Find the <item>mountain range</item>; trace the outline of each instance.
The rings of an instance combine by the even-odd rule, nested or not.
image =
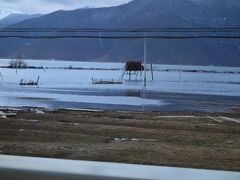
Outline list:
[[[19,22],[10,26],[16,28],[150,28],[154,27],[163,28],[170,28],[215,27],[240,27],[240,0],[140,0],[134,0],[126,4],[116,7],[79,9],[71,11],[58,11],[42,16]],[[25,58],[38,59],[57,59],[87,61],[100,61],[123,62],[129,59],[143,59],[143,40],[112,40],[80,39],[31,40],[27,39],[0,39],[0,58],[14,58],[20,55]],[[213,40],[207,39],[189,40],[156,40],[152,39],[148,41],[148,60],[155,63],[174,64],[205,65],[232,66],[240,66],[240,44],[239,40]],[[55,33],[50,34],[55,36]]]
[[[12,9],[3,8],[5,9],[1,8],[0,9],[0,20],[12,14],[22,14],[22,12]]]
[[[31,19],[42,16],[41,14],[35,14],[31,15],[25,14],[16,14],[12,13],[14,14],[9,14],[9,15],[1,19],[0,20],[0,28],[6,27],[12,25],[26,20]]]

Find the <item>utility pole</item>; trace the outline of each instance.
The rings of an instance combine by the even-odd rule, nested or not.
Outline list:
[[[146,78],[147,74],[147,40],[145,36],[144,39],[144,87],[146,87],[147,83],[147,76]],[[146,36],[146,35],[147,34],[143,35]]]
[[[179,71],[179,81],[183,80],[182,79],[182,60],[180,58]]]
[[[16,64],[15,62],[16,70],[16,75],[17,73],[18,60],[16,58]]]
[[[2,81],[3,81],[3,77],[1,72],[0,71],[0,76]]]
[[[147,80],[146,76],[147,74],[146,69],[147,71],[147,65],[146,67],[147,63],[147,43],[146,34],[144,34],[144,85],[142,97],[144,100],[146,95],[145,88],[147,84]],[[143,104],[142,106],[143,112],[145,108]]]

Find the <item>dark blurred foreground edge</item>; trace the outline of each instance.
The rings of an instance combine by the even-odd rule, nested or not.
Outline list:
[[[30,157],[12,156],[6,155],[0,155],[0,180],[43,180],[74,180],[78,179],[83,180],[129,180],[203,180],[240,180],[240,172],[219,171],[211,170],[189,169],[185,168],[163,167],[157,166],[135,165],[115,163],[92,162],[88,161],[64,160],[58,159],[40,158]]]

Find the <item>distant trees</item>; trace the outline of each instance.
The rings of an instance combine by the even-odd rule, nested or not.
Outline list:
[[[17,60],[11,60],[9,63],[9,68],[19,68],[17,69],[27,68],[27,63],[24,61],[20,59],[15,59]]]

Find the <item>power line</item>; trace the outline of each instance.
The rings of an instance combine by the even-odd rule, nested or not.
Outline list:
[[[205,27],[201,28],[4,28],[0,29],[0,32],[107,32],[112,33],[110,32],[117,33],[115,32],[124,33],[145,33],[164,32],[211,32],[240,32],[240,27],[233,27],[213,28],[208,28]]]
[[[145,38],[150,39],[240,39],[240,27],[228,27],[216,28],[202,27],[200,28],[4,28],[0,29],[0,39],[6,38],[10,38],[33,39],[62,39],[66,38],[85,39],[141,39]],[[116,33],[142,33],[137,35],[136,34],[132,35],[128,34],[129,35],[101,35],[85,34],[88,33],[96,33],[94,32]],[[22,34],[16,34],[19,33],[54,33],[56,35],[42,35],[38,34],[34,35]],[[157,34],[152,35],[152,33],[172,33],[173,35],[166,35],[160,34],[162,35]],[[189,35],[176,35],[176,33],[192,33]],[[225,35],[220,33],[231,33],[238,33],[234,35],[232,34]],[[59,34],[61,35],[55,33],[63,33],[67,33],[69,34]],[[6,33],[17,33],[15,34],[4,34]],[[200,34],[202,33],[208,33],[210,34]],[[212,34],[209,33],[217,33],[219,34]],[[69,33],[75,33],[74,35]],[[83,33],[81,34],[75,34],[77,33]],[[194,33],[198,33],[194,35]]]
[[[31,39],[145,39],[143,38],[150,39],[170,39],[174,40],[174,39],[178,40],[185,39],[240,39],[240,34],[239,36],[221,35],[208,35],[190,36],[166,36],[162,35],[160,36],[156,35],[152,36],[148,35],[144,36],[145,35],[135,36],[107,36],[83,35],[67,35],[55,36],[57,35],[52,36],[48,35],[49,36],[38,36],[20,35],[0,35],[0,39],[8,38],[12,38]]]
[[[173,28],[169,27],[163,27],[165,28],[157,27],[141,28],[96,28],[98,27],[92,28],[57,28],[59,27],[51,28],[33,28],[23,27],[21,28],[1,28],[3,29],[14,30],[19,29],[17,30],[26,29],[30,30],[47,29],[56,30],[60,29],[77,30],[97,30],[95,29],[102,30],[133,30],[131,29],[138,30],[147,30],[151,29],[158,30],[167,30],[165,29],[177,30],[190,29],[194,30],[215,29],[240,29],[240,27],[193,27],[195,28],[188,27],[184,28],[174,27]]]

